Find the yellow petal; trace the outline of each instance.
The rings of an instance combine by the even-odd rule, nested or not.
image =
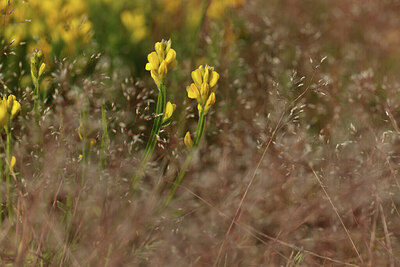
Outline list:
[[[194,99],[198,99],[200,96],[198,88],[196,87],[194,83],[191,84],[191,85],[186,88],[188,94],[188,98]]]
[[[204,101],[206,101],[209,91],[209,85],[207,83],[203,83],[201,87],[200,93],[201,95],[201,101],[204,105]]]
[[[216,71],[212,71],[210,78],[209,84],[211,88],[215,87],[215,86],[217,83],[219,79],[219,75]]]
[[[168,65],[172,63],[176,58],[176,51],[174,49],[170,49],[168,52],[166,57],[165,60]]]
[[[159,58],[164,59],[164,46],[163,42],[158,42],[155,44],[155,48],[156,54],[157,54]]]
[[[10,114],[12,112],[10,111],[14,108],[13,107],[16,97],[13,95],[9,95],[7,101],[7,109]]]
[[[13,119],[19,112],[21,108],[21,106],[19,102],[17,101],[15,101],[12,108],[11,113],[11,119]]]
[[[157,70],[159,66],[159,60],[156,52],[153,51],[153,52],[148,55],[148,60],[151,65],[152,65],[151,68],[153,70]]]
[[[172,115],[176,107],[176,105],[171,103],[171,102],[168,101],[166,105],[163,118],[162,122],[163,122],[169,119]]]
[[[159,67],[158,72],[161,78],[163,79],[166,75],[168,70],[167,65],[165,60],[163,60]]]
[[[200,68],[198,69],[197,69],[193,71],[192,71],[191,75],[194,82],[197,87],[200,88],[202,83],[202,77]]]
[[[212,92],[207,100],[205,107],[205,111],[207,112],[215,102],[215,94],[216,93]]]
[[[40,77],[43,73],[45,69],[45,63],[42,63],[39,70],[38,76]]]
[[[150,63],[146,63],[145,69],[148,71],[151,71],[153,69],[153,65]]]
[[[193,142],[190,135],[190,134],[189,130],[187,133],[186,131],[186,134],[184,138],[184,144],[185,144],[187,148],[191,149],[193,145]]]

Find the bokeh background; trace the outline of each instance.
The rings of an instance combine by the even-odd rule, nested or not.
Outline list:
[[[395,0],[153,0],[49,0],[11,1],[1,0],[0,57],[0,84],[2,94],[15,94],[23,106],[14,129],[16,166],[23,194],[16,195],[18,207],[23,207],[17,224],[2,223],[0,230],[0,263],[6,265],[20,264],[50,266],[400,266],[400,177],[399,122],[400,118],[400,2]],[[167,76],[167,95],[177,106],[171,126],[162,131],[156,152],[136,195],[128,197],[129,183],[138,164],[150,132],[157,90],[145,66],[148,55],[160,39],[170,39],[177,53],[178,67]],[[187,98],[185,87],[191,83],[190,72],[201,64],[210,64],[220,75],[215,104],[208,115],[206,132],[202,146],[175,198],[167,209],[159,208],[185,158],[184,133],[188,130],[194,131],[197,118],[196,105]],[[46,69],[41,91],[45,113],[42,123],[44,141],[42,149],[37,149],[38,135],[32,125],[32,86],[29,60],[33,49],[41,49],[45,55]],[[84,186],[77,182],[81,144],[77,131],[83,99],[90,99],[90,114],[95,142],[91,157],[92,167]],[[101,106],[106,104],[110,141],[107,170],[101,172],[96,168],[100,150]]]

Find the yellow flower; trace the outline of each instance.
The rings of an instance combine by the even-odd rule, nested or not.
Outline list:
[[[186,148],[191,149],[193,146],[193,142],[191,138],[190,132],[188,131],[187,131],[185,136],[184,139],[184,144],[188,147]]]
[[[170,119],[172,115],[176,108],[176,104],[172,104],[172,103],[168,101],[166,105],[163,118],[162,123],[163,123],[169,119]]]
[[[208,111],[215,102],[215,96],[216,86],[219,79],[219,74],[215,71],[213,67],[206,65],[205,67],[201,66],[197,69],[192,72],[191,74],[193,81],[191,85],[186,88],[189,98],[197,100],[199,113],[203,112],[207,113]]]
[[[163,81],[167,73],[174,68],[177,64],[176,58],[176,54],[175,50],[171,48],[171,41],[163,41],[155,43],[155,51],[151,52],[148,56],[148,62],[145,67],[146,70],[150,71],[151,75],[153,79],[159,88],[159,86]]]

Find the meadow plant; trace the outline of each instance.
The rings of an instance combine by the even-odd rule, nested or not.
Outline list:
[[[167,126],[171,121],[171,117],[177,105],[170,103],[169,100],[166,104],[166,87],[164,81],[167,73],[173,69],[177,65],[176,54],[175,50],[171,48],[171,40],[165,41],[164,40],[155,44],[155,50],[148,55],[148,62],[146,65],[146,70],[150,71],[151,76],[156,84],[159,92],[157,101],[154,121],[150,136],[148,140],[142,160],[137,174],[132,180],[132,188],[135,189],[136,185],[147,165],[153,153],[161,127]]]
[[[196,153],[200,145],[201,140],[205,130],[206,122],[206,116],[209,110],[215,103],[215,93],[219,76],[218,72],[214,71],[214,67],[200,65],[198,69],[194,70],[191,74],[193,81],[186,89],[188,98],[197,100],[198,117],[199,116],[194,142],[191,137],[190,131],[187,131],[184,138],[184,143],[189,151],[186,159],[181,169],[172,186],[167,198],[164,203],[164,206],[167,206],[174,196],[177,189],[182,182],[192,159],[193,154]]]
[[[6,180],[7,192],[8,214],[9,218],[12,218],[13,211],[12,210],[13,203],[11,191],[12,186],[12,182],[11,177],[16,161],[15,157],[12,154],[12,127],[11,122],[19,112],[21,108],[21,106],[14,95],[9,95],[7,99],[4,95],[0,102],[0,126],[1,132],[4,127],[6,134],[6,156],[5,160]],[[0,158],[0,167],[1,181],[3,178],[3,162]]]

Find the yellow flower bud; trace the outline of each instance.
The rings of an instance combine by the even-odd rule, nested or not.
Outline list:
[[[188,132],[190,131],[186,132],[186,134],[184,138],[184,143],[188,149],[191,149],[193,146],[193,142],[191,138],[190,132]]]
[[[10,164],[10,169],[13,170],[16,164],[16,158],[13,156],[12,156]]]
[[[170,118],[171,118],[172,115],[176,108],[176,104],[172,104],[169,100],[166,105],[163,118],[162,122],[164,122]]]
[[[15,101],[16,97],[13,95],[9,95],[7,101],[7,109],[8,113],[12,113],[11,112],[13,108],[13,105]]]
[[[211,106],[215,104],[215,94],[216,93],[212,92],[207,100],[206,104],[205,105],[205,109],[204,107],[205,112],[209,112],[208,111],[211,107]]]
[[[45,65],[46,67],[45,63],[42,63],[39,70],[38,76],[40,77],[43,73],[45,69]]]
[[[21,108],[21,106],[19,102],[18,101],[14,101],[14,102],[11,112],[11,119],[13,119],[19,112]]]

